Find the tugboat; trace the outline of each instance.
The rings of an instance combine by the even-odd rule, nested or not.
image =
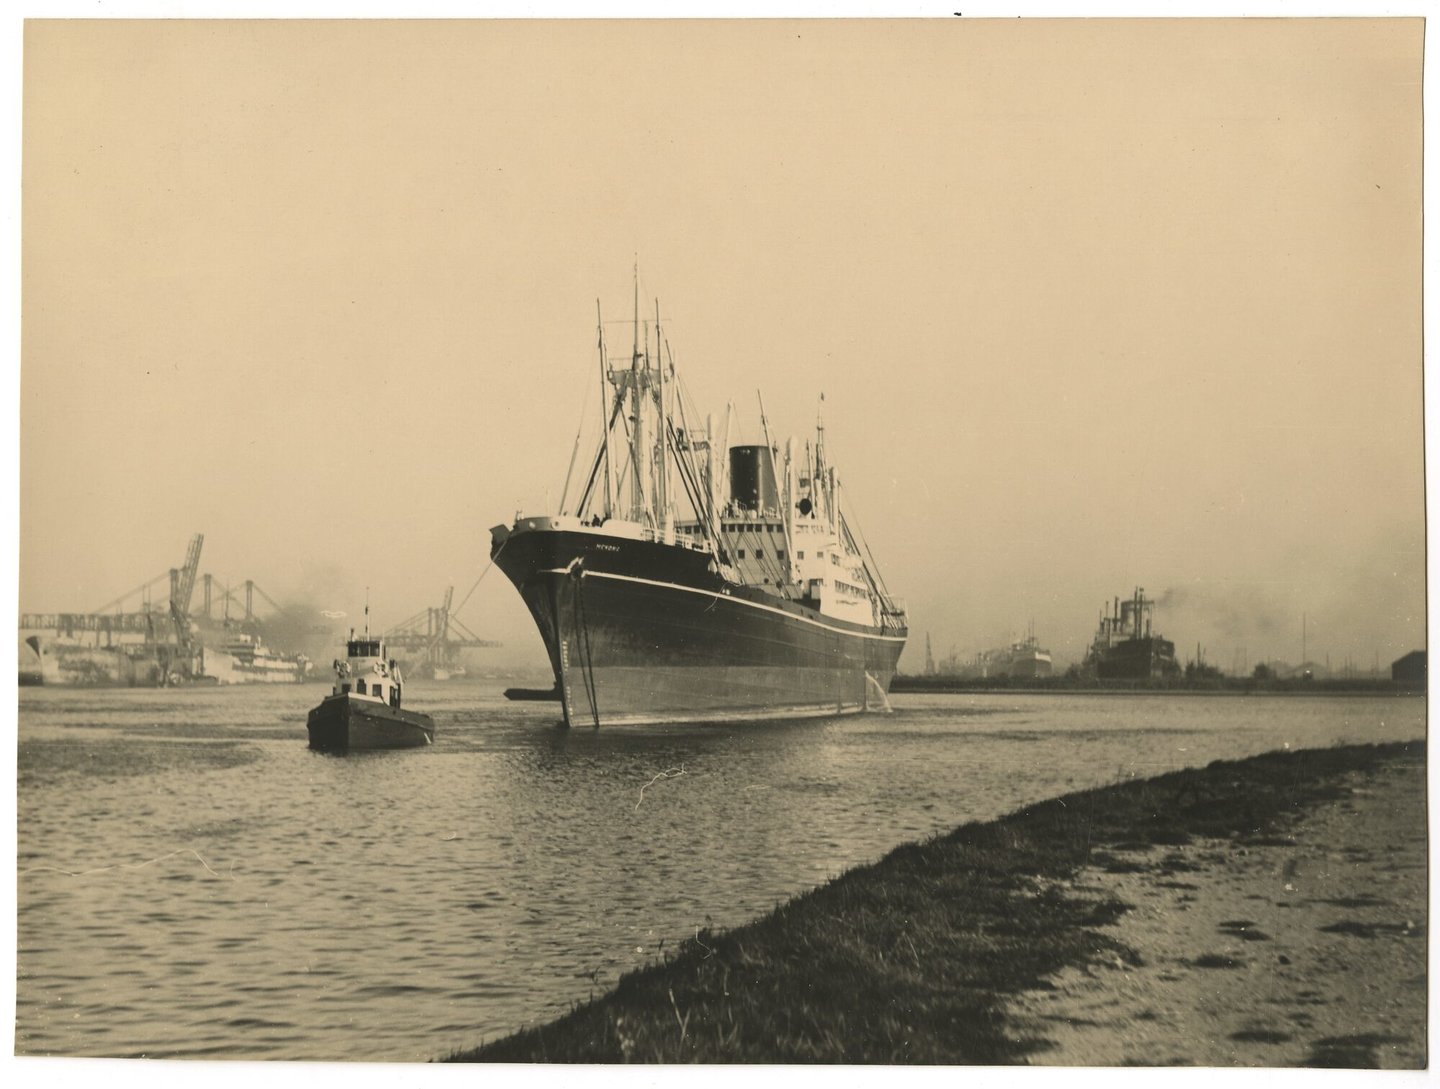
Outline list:
[[[332,752],[423,747],[433,743],[434,725],[430,716],[401,708],[403,680],[393,658],[388,658],[382,640],[367,635],[356,639],[353,630],[347,644],[347,659],[333,661],[336,676],[333,692],[308,714],[309,747],[313,750]]]

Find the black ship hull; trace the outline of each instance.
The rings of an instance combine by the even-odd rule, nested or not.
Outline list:
[[[317,751],[340,752],[360,750],[415,748],[433,744],[434,726],[430,716],[344,693],[327,697],[309,713],[307,724],[310,748]]]
[[[1146,637],[1125,640],[1108,648],[1095,662],[1096,676],[1100,679],[1146,679],[1173,676],[1179,673],[1179,666],[1175,660],[1173,642],[1156,637]]]
[[[524,599],[546,644],[567,724],[592,726],[668,722],[723,722],[841,714],[881,708],[905,640],[904,628],[887,630],[839,620],[756,587],[730,583],[720,576],[708,552],[686,546],[578,530],[553,529],[536,519],[537,526],[496,527],[492,555]]]

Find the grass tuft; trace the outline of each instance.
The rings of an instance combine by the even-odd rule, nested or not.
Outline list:
[[[1245,966],[1245,961],[1225,954],[1207,953],[1193,959],[1191,963],[1194,967],[1210,969],[1237,969]]]

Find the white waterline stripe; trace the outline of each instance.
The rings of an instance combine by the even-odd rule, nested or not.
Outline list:
[[[773,607],[723,594],[673,583],[597,571],[584,571],[584,576],[628,581],[646,585],[689,592],[770,612],[797,621],[810,624],[838,634],[883,641],[906,642],[909,636],[885,636],[847,630]],[[568,568],[542,569],[539,574],[565,575],[570,573]]]
[[[863,713],[866,709],[860,702],[838,706],[834,703],[805,705],[792,708],[749,708],[741,710],[722,710],[694,712],[637,712],[608,715],[601,710],[601,727],[652,725],[675,725],[741,722],[763,722],[802,718],[830,717]]]

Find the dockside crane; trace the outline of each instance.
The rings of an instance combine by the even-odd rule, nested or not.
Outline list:
[[[171,569],[170,574],[171,589],[170,593],[169,610],[176,629],[177,643],[183,653],[189,650],[191,643],[189,612],[190,604],[193,594],[204,538],[203,533],[198,533],[191,539],[183,569]]]
[[[434,634],[430,644],[426,649],[426,655],[431,664],[445,665],[445,653],[449,639],[450,611],[454,589],[453,585],[447,588],[443,603],[438,609],[432,610],[431,626]]]
[[[462,648],[499,647],[500,643],[479,638],[451,613],[454,587],[450,585],[446,591],[442,605],[428,608],[387,630],[383,636],[392,648],[417,654],[419,661],[431,670],[448,668],[453,664],[456,651]]]
[[[19,618],[21,630],[53,631],[56,635],[71,638],[78,632],[94,632],[98,646],[101,637],[109,645],[112,640],[126,636],[142,636],[145,642],[159,642],[168,638],[163,634],[167,615],[176,634],[176,639],[182,651],[193,647],[188,621],[190,597],[193,593],[204,536],[196,533],[189,545],[184,566],[159,574],[124,594],[87,613],[23,613]],[[151,606],[149,590],[168,578],[170,589],[169,601],[165,607]],[[138,596],[143,597],[140,611],[115,611]]]
[[[190,542],[183,568],[169,570],[170,584],[169,612],[175,630],[176,642],[173,652],[160,651],[160,685],[187,679],[194,673],[195,648],[190,625],[189,607],[195,584],[204,538],[203,533],[197,533]]]

